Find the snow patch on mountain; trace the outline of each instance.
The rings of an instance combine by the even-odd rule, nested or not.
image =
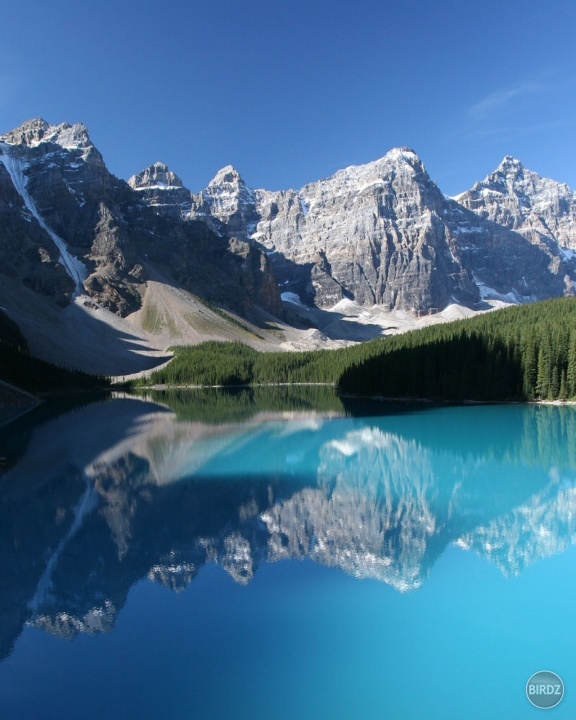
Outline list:
[[[524,304],[533,300],[536,298],[530,297],[524,297],[515,290],[505,293],[500,292],[476,279],[476,283],[480,293],[482,300],[495,300],[503,302],[507,304]]]
[[[300,298],[296,293],[290,292],[281,292],[281,299],[285,302],[287,302],[301,307],[305,307]]]

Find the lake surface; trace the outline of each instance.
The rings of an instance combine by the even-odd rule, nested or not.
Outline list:
[[[527,702],[526,680],[538,670],[554,670],[564,681],[565,695],[550,717],[576,718],[576,408],[510,405],[445,408],[340,401],[326,387],[235,392],[201,391],[41,407],[0,430],[0,715],[10,720],[227,719],[299,720],[318,719],[526,718],[542,712]]]

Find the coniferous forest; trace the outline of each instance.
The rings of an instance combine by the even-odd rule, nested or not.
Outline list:
[[[83,390],[109,387],[110,382],[106,377],[92,375],[79,371],[65,369],[39,359],[30,354],[28,346],[24,337],[18,327],[4,312],[0,311],[0,379],[32,393],[50,393],[56,391]]]
[[[153,374],[144,384],[216,386],[279,383],[333,383],[341,393],[401,398],[424,398],[453,402],[468,400],[562,400],[576,397],[576,298],[559,298],[522,306],[515,306],[442,325],[437,325],[337,350],[324,350],[295,353],[261,353],[238,343],[209,342],[198,346],[175,348],[175,357],[169,365]]]

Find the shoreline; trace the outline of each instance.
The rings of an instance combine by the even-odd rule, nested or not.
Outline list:
[[[333,387],[338,397],[370,401],[392,402],[421,403],[444,405],[475,405],[500,404],[539,405],[576,406],[576,400],[515,400],[511,399],[493,400],[479,400],[467,399],[456,401],[441,399],[405,397],[390,397],[378,395],[361,395],[336,392],[336,383],[320,382],[311,383],[299,382],[297,383],[267,383],[227,385],[160,384],[127,388],[121,388],[128,392],[150,391],[161,392],[171,390],[193,390],[216,389],[224,390],[231,389],[246,389],[258,387],[300,387],[304,386],[319,387]]]

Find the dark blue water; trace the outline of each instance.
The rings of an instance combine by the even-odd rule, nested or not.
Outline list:
[[[525,718],[542,712],[528,704],[524,685],[533,672],[548,668],[563,677],[565,698],[550,714],[557,718],[576,717],[576,666],[574,659],[576,580],[576,413],[574,408],[512,406],[406,409],[379,406],[382,416],[365,415],[365,409],[322,405],[323,413],[287,412],[284,403],[236,409],[228,401],[220,421],[201,422],[196,395],[186,408],[181,399],[170,408],[131,398],[27,416],[0,432],[3,463],[0,487],[0,714],[4,718],[50,720],[58,718],[216,718]]]

